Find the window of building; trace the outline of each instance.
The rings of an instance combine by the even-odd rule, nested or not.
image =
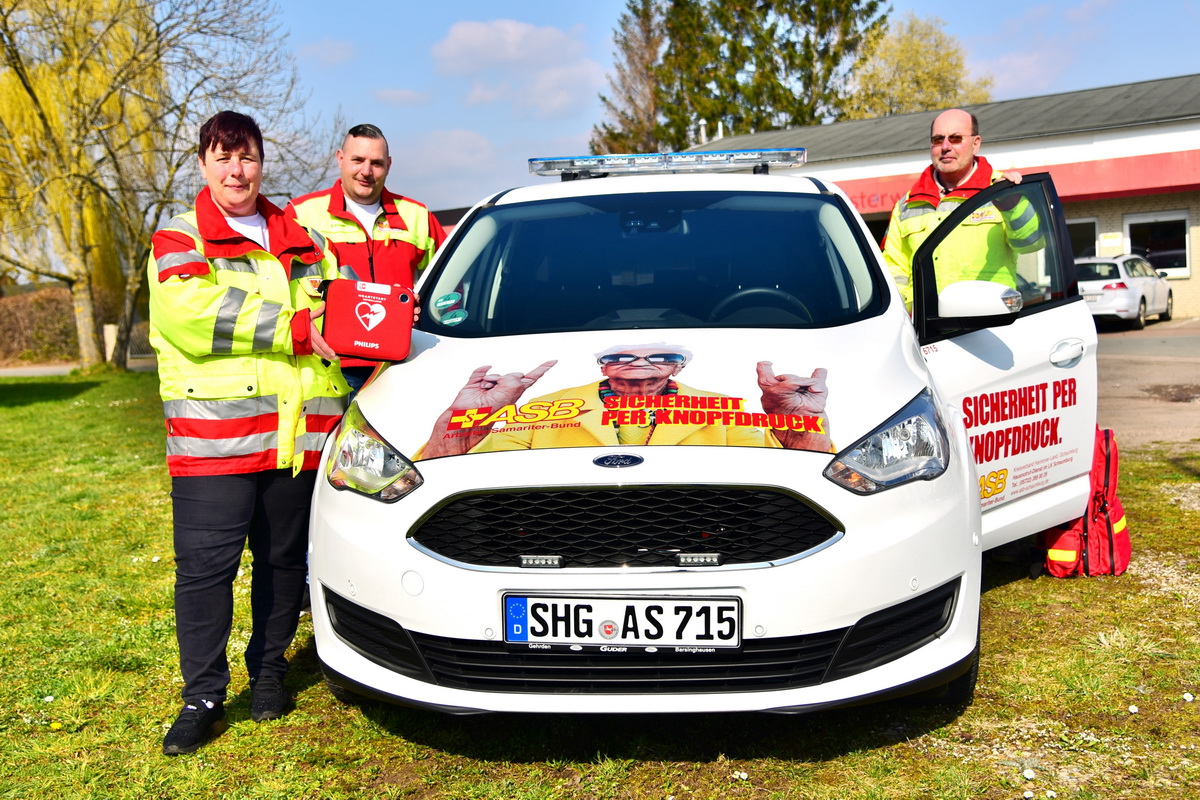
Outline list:
[[[1094,218],[1082,218],[1078,219],[1068,220],[1067,225],[1074,258],[1090,257],[1097,255],[1098,219]]]
[[[1129,214],[1124,217],[1125,236],[1130,252],[1145,257],[1156,271],[1165,271],[1168,277],[1185,278],[1190,276],[1188,234],[1189,223],[1187,211],[1170,211],[1140,214]]]

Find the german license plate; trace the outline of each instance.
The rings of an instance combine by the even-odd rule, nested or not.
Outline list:
[[[739,598],[657,597],[583,597],[506,595],[504,599],[505,641],[512,644],[563,646],[579,649],[635,648],[639,650],[665,648],[738,648],[741,640],[741,606]]]
[[[1099,294],[1084,294],[1085,302],[1090,303],[1095,303],[1099,301],[1102,295]]]

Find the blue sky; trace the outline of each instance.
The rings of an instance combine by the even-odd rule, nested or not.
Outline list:
[[[440,209],[469,206],[492,190],[536,182],[526,171],[529,157],[585,153],[592,126],[604,117],[597,95],[608,90],[607,75],[612,69],[612,34],[626,0],[554,1],[455,0],[451,2],[287,0],[277,17],[295,55],[304,88],[311,93],[309,110],[329,118],[339,107],[348,124],[373,121],[387,134],[394,159],[388,187]],[[893,20],[909,9],[921,17],[939,16],[963,47],[971,76],[993,75],[993,99],[1017,98],[1200,72],[1197,38],[1200,27],[1200,2],[1169,0],[1151,5],[1113,0],[970,2],[952,3],[893,2]]]

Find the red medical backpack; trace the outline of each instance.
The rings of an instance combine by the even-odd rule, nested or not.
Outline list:
[[[322,289],[326,304],[322,335],[331,348],[340,356],[383,361],[401,361],[409,354],[415,301],[412,291],[399,285],[380,284],[346,279],[337,279],[323,282]]]
[[[1123,506],[1117,496],[1119,456],[1115,436],[1111,430],[1101,430],[1097,427],[1091,476],[1091,492],[1084,516],[1070,523],[1042,531],[1041,544],[1046,549],[1045,571],[1054,577],[1120,575],[1127,569],[1131,554],[1131,542]]]

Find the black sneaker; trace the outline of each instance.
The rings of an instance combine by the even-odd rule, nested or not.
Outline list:
[[[163,753],[167,755],[185,754],[195,752],[206,742],[224,732],[227,726],[223,704],[217,703],[210,705],[206,702],[195,704],[186,704],[169,730],[163,740]]]
[[[252,682],[251,687],[252,706],[251,711],[251,719],[256,722],[279,718],[284,715],[288,702],[288,698],[280,679],[273,676],[263,676]]]

